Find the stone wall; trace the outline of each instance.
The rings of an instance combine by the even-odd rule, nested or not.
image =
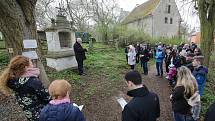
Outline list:
[[[133,22],[128,24],[128,28],[139,30],[144,31],[144,33],[145,33],[151,36],[153,35],[152,30],[153,30],[152,27],[153,27],[152,24],[153,23],[152,18],[153,17],[150,16],[146,17],[137,21]]]
[[[137,20],[127,24],[127,27],[130,28],[138,30],[142,30],[146,33],[155,38],[162,37],[170,37],[179,36],[179,31],[180,15],[176,4],[174,0],[161,0],[159,4],[156,9],[152,12],[152,15],[147,15],[149,16],[142,18],[144,19]],[[170,5],[170,13],[167,12],[168,5]],[[169,18],[168,19],[167,22],[169,23],[165,23],[165,17]],[[172,24],[170,24],[170,18],[172,18]]]
[[[153,32],[155,37],[170,37],[177,36],[179,35],[179,31],[180,15],[176,4],[174,0],[161,0],[161,1],[153,13],[154,17],[153,15],[154,27]],[[168,5],[170,5],[171,6],[170,11],[170,13],[167,12]],[[172,18],[172,22],[174,23],[170,24],[170,18]],[[167,17],[167,23],[165,23],[165,17]]]

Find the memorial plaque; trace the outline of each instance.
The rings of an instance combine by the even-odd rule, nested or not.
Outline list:
[[[31,59],[38,59],[38,55],[37,55],[36,51],[30,51],[26,52],[22,52],[22,55]]]
[[[25,49],[30,49],[37,48],[37,41],[32,39],[28,39],[30,40],[23,40],[23,44]]]

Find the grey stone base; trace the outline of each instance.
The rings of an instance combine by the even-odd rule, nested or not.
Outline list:
[[[61,71],[69,68],[77,68],[77,62],[75,58],[75,56],[69,56],[71,57],[58,58],[54,59],[56,58],[46,58],[47,63],[47,67],[48,66],[57,70],[57,71]]]

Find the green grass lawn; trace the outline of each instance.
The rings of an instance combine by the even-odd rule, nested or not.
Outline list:
[[[0,70],[1,70],[7,65],[9,61],[9,57],[7,52],[4,50],[5,51],[1,50],[0,51]]]
[[[99,95],[104,95],[106,96],[111,95],[112,92],[116,90],[119,85],[123,83],[124,79],[123,79],[125,71],[130,69],[129,68],[126,63],[124,51],[124,49],[119,49],[118,52],[115,48],[99,43],[95,43],[93,46],[94,48],[86,53],[87,58],[84,62],[84,67],[86,70],[87,76],[81,76],[77,75],[77,70],[72,69],[68,69],[60,72],[48,72],[48,74],[49,78],[54,79],[64,79],[69,80],[72,85],[73,91],[77,93],[72,97],[75,100],[89,100],[92,96],[97,94],[100,93]],[[82,45],[86,48],[88,48],[88,44],[86,44]],[[80,91],[75,91],[78,90]]]

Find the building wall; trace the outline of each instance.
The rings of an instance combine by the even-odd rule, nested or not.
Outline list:
[[[193,42],[197,44],[198,45],[200,45],[201,41],[201,34],[202,33],[198,32],[196,34],[191,36],[191,42]],[[215,43],[215,33],[214,35],[214,45]]]
[[[156,37],[171,37],[178,36],[179,34],[179,33],[180,15],[176,4],[175,1],[176,0],[161,0],[161,1],[155,10],[154,9],[153,16],[153,36]],[[168,13],[168,5],[170,5],[170,13]],[[165,23],[165,17],[167,17],[167,23]],[[170,24],[170,18],[172,18],[172,24]]]
[[[137,20],[127,24],[127,27],[130,28],[143,31],[148,34],[154,38],[163,37],[169,37],[179,36],[180,22],[180,16],[175,0],[161,0],[161,1],[157,7],[153,12],[152,15],[147,16],[149,17],[144,17],[143,19]],[[168,13],[168,5],[170,5],[170,13]],[[167,23],[165,23],[165,17],[167,17]],[[170,18],[172,18],[172,24],[170,24]]]
[[[147,34],[151,36],[152,36],[152,25],[153,21],[152,20],[152,16],[147,16],[149,17],[146,17],[142,19],[138,20],[128,24],[127,27],[133,29],[139,30],[142,31]]]

